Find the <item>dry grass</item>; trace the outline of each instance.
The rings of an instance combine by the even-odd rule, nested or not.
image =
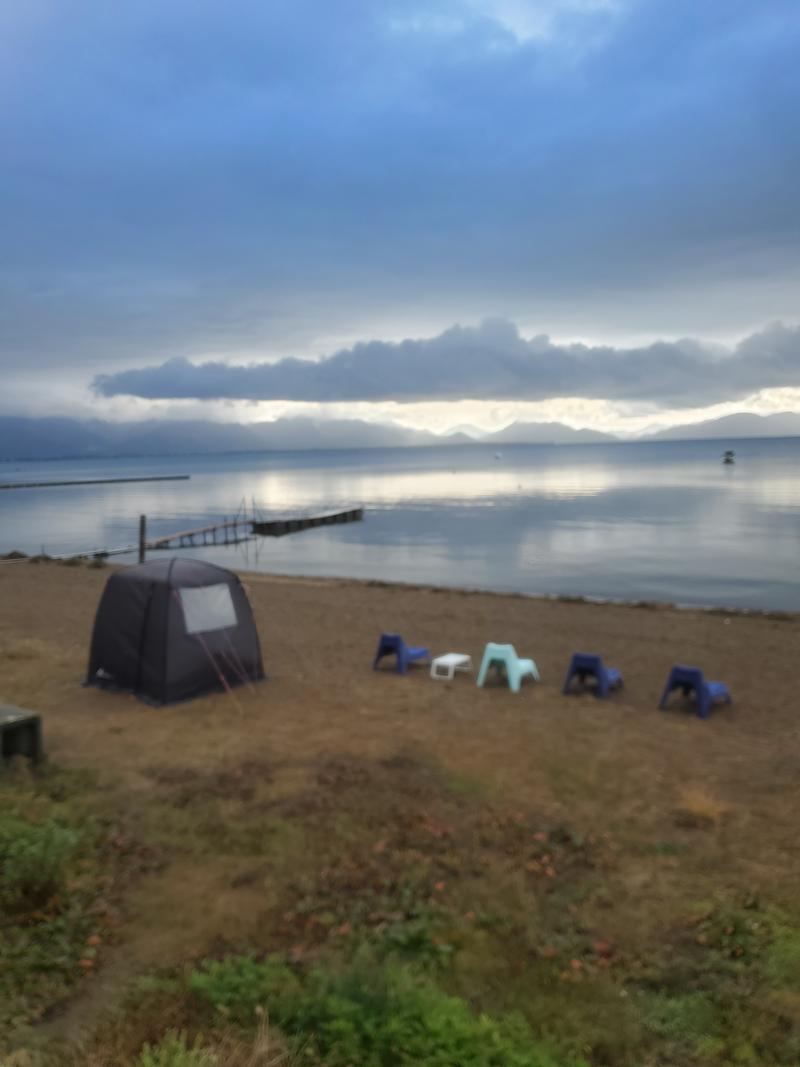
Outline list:
[[[26,637],[5,643],[0,654],[4,660],[13,662],[31,660],[36,661],[39,666],[48,659],[51,651],[45,642],[33,637]]]
[[[284,1041],[270,1028],[267,1018],[262,1014],[251,1045],[246,1044],[240,1035],[231,1031],[225,1032],[210,1047],[217,1057],[220,1064],[226,1067],[290,1067],[298,1061],[298,1057],[286,1049]]]
[[[209,1063],[225,1067],[295,1067],[299,1057],[287,1049],[285,1043],[270,1025],[267,1016],[261,1012],[254,1035],[250,1036],[232,1028],[217,1030],[198,1035],[198,1043],[208,1058]],[[124,1029],[121,1033],[96,1040],[93,1044],[74,1053],[62,1053],[69,1058],[61,1061],[62,1067],[137,1067],[143,1044],[135,1033],[125,1034]],[[179,1035],[187,1032],[166,1027],[160,1036]],[[25,1063],[8,1067],[28,1067]]]
[[[720,923],[718,955],[738,950],[725,933],[749,900],[783,911],[797,926],[796,748],[800,735],[791,665],[800,632],[797,620],[676,612],[336,582],[247,577],[270,679],[254,691],[239,691],[236,706],[220,695],[170,709],[150,709],[132,699],[80,688],[94,610],[106,576],[99,571],[45,565],[0,571],[0,699],[42,711],[47,749],[56,762],[97,772],[97,804],[129,838],[145,841],[168,861],[131,887],[118,932],[121,947],[105,952],[99,976],[82,982],[83,993],[41,1029],[42,1040],[85,1040],[138,975],[231,950],[284,951],[303,965],[344,951],[356,928],[374,944],[389,931],[418,945],[453,944],[463,965],[447,981],[479,1007],[518,1006],[538,1012],[537,1024],[584,1031],[599,1063],[633,1064],[635,1014],[619,989],[629,983],[665,982],[668,955],[694,961],[699,915],[717,937],[714,915],[735,914]],[[368,669],[377,632],[394,628],[439,652],[457,648],[478,657],[485,640],[508,640],[538,662],[544,681],[515,696],[501,689],[479,690],[466,678],[435,684],[420,670],[405,678]],[[661,714],[654,709],[668,666],[688,659],[729,684],[736,702],[703,722],[680,709]],[[610,702],[560,695],[560,679],[571,651],[599,650],[625,674],[626,689]],[[130,1031],[119,1056],[187,1022],[182,1008]],[[775,989],[768,1007],[794,1027],[790,990]],[[528,839],[561,827],[569,837],[548,852]],[[413,916],[395,919],[403,891]],[[251,1054],[249,1043],[225,1055]]]
[[[685,787],[680,792],[679,801],[675,814],[676,825],[687,828],[712,828],[718,826],[723,819],[732,813],[732,805],[722,802],[714,797],[706,790],[701,787]]]

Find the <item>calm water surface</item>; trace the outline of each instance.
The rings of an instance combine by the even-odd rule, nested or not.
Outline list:
[[[362,504],[368,509],[364,523],[317,530],[244,547],[197,550],[193,553],[224,565],[291,574],[345,576],[538,593],[800,610],[800,439],[571,446],[506,446],[499,455],[492,447],[254,454],[214,457],[0,463],[0,482],[189,473],[190,481],[0,491],[0,551],[65,553],[134,544],[139,514],[147,514],[151,537],[206,523],[254,506],[266,517]],[[737,465],[724,468],[720,458],[725,447],[736,449]]]

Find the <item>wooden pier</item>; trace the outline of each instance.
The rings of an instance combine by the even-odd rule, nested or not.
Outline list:
[[[244,519],[236,519],[178,532],[145,541],[145,548],[152,550],[159,550],[220,545],[234,545],[253,539],[253,521]]]
[[[220,546],[232,546],[254,541],[261,537],[279,537],[325,526],[344,524],[363,520],[364,507],[356,507],[314,515],[278,518],[264,521],[243,516],[148,539],[146,515],[140,516],[138,544],[57,554],[46,557],[55,560],[75,558],[93,558],[99,560],[118,555],[138,553],[139,562],[145,562],[147,551],[179,550],[183,548],[196,548]],[[0,559],[0,564],[27,561],[30,557],[23,553],[12,554]]]
[[[364,507],[357,507],[348,509],[307,516],[285,517],[265,521],[249,518],[238,518],[148,539],[146,535],[146,519],[143,515],[140,520],[139,555],[140,562],[144,560],[148,550],[174,550],[189,548],[235,545],[254,540],[258,537],[278,537],[324,526],[344,524],[363,520]]]
[[[255,535],[277,537],[323,526],[341,524],[359,521],[363,519],[364,509],[360,507],[337,512],[332,512],[314,516],[278,519],[267,521],[252,521],[252,530]]]

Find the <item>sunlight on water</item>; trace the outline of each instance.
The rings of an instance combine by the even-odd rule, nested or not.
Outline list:
[[[196,552],[226,565],[300,574],[335,575],[546,593],[717,604],[800,610],[800,440],[735,442],[737,465],[725,469],[719,460],[726,442],[564,447],[509,446],[498,459],[491,449],[479,447],[71,462],[0,464],[0,481],[54,480],[189,473],[191,481],[0,491],[0,550],[60,553],[134,544],[139,514],[147,514],[150,537],[257,510],[265,516],[305,513],[359,504],[368,508],[365,523],[319,530],[236,549],[209,549]]]

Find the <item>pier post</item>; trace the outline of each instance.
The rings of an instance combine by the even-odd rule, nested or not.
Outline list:
[[[138,558],[140,564],[145,562],[146,550],[146,515],[140,515],[139,524],[139,549]]]

